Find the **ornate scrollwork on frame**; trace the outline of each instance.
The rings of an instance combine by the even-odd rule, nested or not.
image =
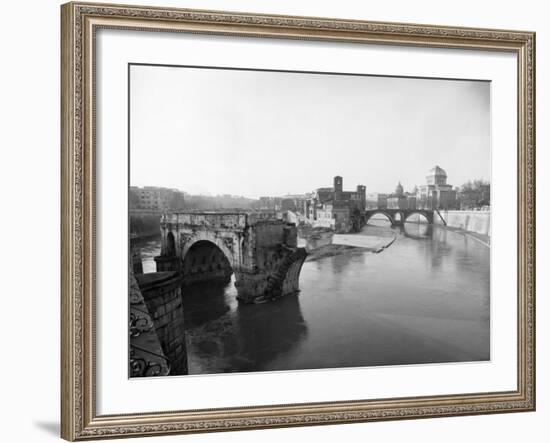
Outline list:
[[[220,431],[314,424],[320,424],[520,411],[533,411],[535,406],[535,137],[535,34],[530,32],[477,29],[426,25],[365,22],[360,21],[168,9],[158,8],[84,4],[74,2],[62,6],[62,206],[63,210],[62,253],[66,264],[62,281],[62,372],[62,409],[61,432],[64,438],[72,440],[213,431]],[[202,32],[221,36],[227,34],[258,37],[272,37],[305,40],[400,45],[434,48],[486,49],[517,54],[518,90],[518,222],[518,316],[517,391],[420,397],[395,400],[359,400],[343,404],[339,402],[308,403],[271,407],[249,406],[245,408],[210,409],[187,412],[157,411],[146,417],[117,414],[106,419],[96,415],[95,403],[99,388],[95,385],[95,367],[89,356],[94,356],[95,330],[94,301],[96,296],[93,285],[96,244],[95,239],[95,174],[89,161],[95,154],[94,116],[96,111],[95,31],[101,28],[170,32]],[[168,361],[137,350],[131,346],[130,374],[157,373],[157,365]]]

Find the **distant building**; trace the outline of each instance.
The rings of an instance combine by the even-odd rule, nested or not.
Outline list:
[[[281,197],[281,210],[284,211],[301,212],[304,206],[305,202],[309,197],[303,194],[297,194],[293,195],[289,194]]]
[[[402,185],[401,182],[398,182],[398,186],[397,184],[394,194],[394,195],[398,197],[403,197],[404,195],[404,190]]]
[[[267,210],[285,212],[285,211],[300,212],[303,210],[304,204],[309,197],[308,195],[300,194],[286,194],[288,195],[278,197],[268,196],[263,196],[259,198],[255,208],[261,210]]]
[[[386,194],[378,194],[377,203],[377,208],[382,209],[384,209],[388,207],[388,195]]]
[[[142,210],[162,212],[162,211],[171,210],[183,209],[185,200],[183,192],[175,189],[147,186],[141,188],[139,187],[131,186],[130,189],[129,204],[131,210]]]
[[[366,209],[366,187],[362,185],[358,185],[355,191],[343,191],[343,179],[340,175],[333,178],[333,187],[326,187],[318,188],[311,196],[303,202],[303,214],[309,219],[313,221],[318,221],[322,224],[341,232],[347,232],[358,229],[361,222],[361,213]]]
[[[366,205],[365,209],[383,209],[387,208],[387,201],[390,195],[382,193],[371,193],[366,195]]]
[[[407,201],[407,197],[389,197],[387,200],[387,209],[408,209]]]
[[[282,198],[278,197],[263,196],[259,198],[259,208],[257,209],[265,210],[281,211]]]
[[[366,198],[366,187],[362,185],[358,185],[355,191],[343,191],[343,178],[340,176],[335,176],[333,180],[334,187],[328,188],[318,188],[314,194],[314,198],[320,203],[325,203],[329,201],[350,203],[350,205],[358,208],[359,209],[364,209]]]
[[[438,166],[431,169],[426,177],[426,185],[419,186],[416,197],[416,206],[420,209],[457,209],[457,194],[451,185],[447,184],[447,175],[445,171]]]
[[[339,232],[348,232],[353,230],[352,219],[352,209],[347,205],[340,202],[326,202],[317,211],[317,220],[320,221],[322,226],[329,227]]]
[[[417,204],[416,202],[417,200],[416,195],[410,194],[406,196],[407,201],[406,208],[407,209],[412,210],[417,208]]]
[[[370,194],[366,194],[366,209],[374,209],[378,207],[378,193],[368,193]]]
[[[393,194],[390,195],[387,199],[387,206],[386,204],[387,209],[408,209],[408,199],[404,192],[403,185],[399,182]]]

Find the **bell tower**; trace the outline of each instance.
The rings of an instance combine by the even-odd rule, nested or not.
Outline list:
[[[340,176],[335,176],[333,181],[334,185],[334,198],[335,200],[339,200],[341,196],[341,194],[343,190],[343,178]]]

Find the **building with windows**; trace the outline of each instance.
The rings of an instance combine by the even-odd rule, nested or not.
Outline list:
[[[406,195],[406,197],[407,201],[406,202],[406,209],[412,210],[417,208],[416,200],[417,202],[416,195],[414,194],[410,194]]]
[[[277,211],[281,210],[282,197],[261,196],[259,199],[258,204],[258,209],[263,210],[270,210]]]
[[[162,212],[168,210],[184,209],[184,194],[180,190],[158,187],[147,186],[140,188],[141,187],[130,186],[130,210],[144,210],[154,212]]]
[[[387,208],[388,206],[388,198],[389,198],[388,194],[377,194],[377,201],[376,199],[377,204],[376,208],[383,209]]]
[[[387,199],[387,206],[386,204],[387,209],[407,209],[408,202],[407,201],[407,196],[405,196],[403,187],[400,181],[399,182],[393,194],[390,195]]]
[[[442,168],[436,165],[428,173],[426,177],[426,185],[419,186],[416,197],[416,206],[420,209],[457,209],[457,194],[452,185],[447,184],[447,174]]]
[[[343,179],[340,175],[333,178],[333,187],[325,187],[319,188],[313,193],[309,199],[304,200],[303,205],[303,213],[305,217],[312,221],[318,221],[320,226],[330,227],[340,232],[347,232],[359,229],[361,221],[361,213],[366,209],[366,187],[362,185],[358,185],[355,191],[343,191]]]
[[[309,197],[308,195],[304,194],[288,194],[281,197],[281,211],[290,211],[294,212],[301,211],[303,207],[305,202]]]

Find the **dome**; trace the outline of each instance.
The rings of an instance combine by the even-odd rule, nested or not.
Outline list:
[[[399,182],[395,190],[395,195],[400,196],[402,196],[404,192],[403,185],[402,187],[401,182]]]
[[[447,177],[446,171],[437,165],[435,166],[429,170],[428,175],[432,176],[434,175]]]
[[[445,171],[440,167],[436,165],[429,171],[427,177],[426,175],[427,184],[430,185],[446,185],[447,177],[447,175]]]

